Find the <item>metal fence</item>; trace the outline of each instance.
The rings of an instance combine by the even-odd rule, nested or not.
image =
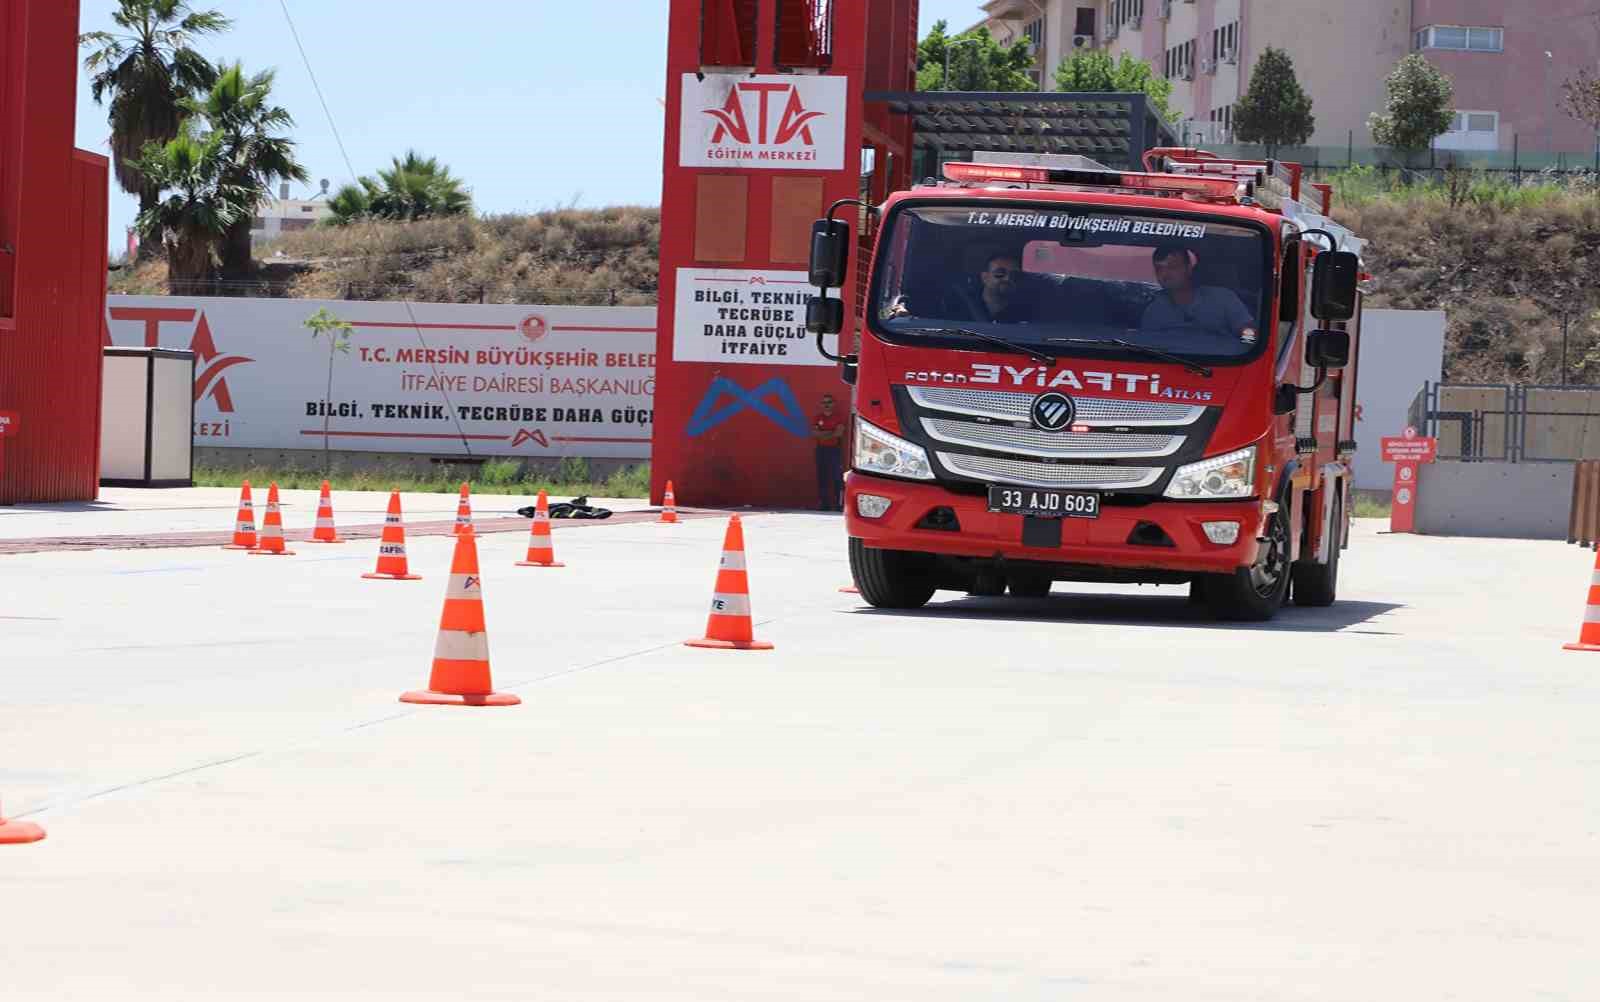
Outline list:
[[[1517,384],[1425,383],[1410,405],[1408,422],[1426,435],[1437,438],[1439,460],[1515,462],[1567,462],[1600,458],[1600,386]]]

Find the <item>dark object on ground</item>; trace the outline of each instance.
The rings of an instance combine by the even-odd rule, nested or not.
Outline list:
[[[549,514],[552,519],[607,519],[613,514],[611,510],[590,505],[586,495],[569,501],[549,502]],[[533,505],[517,509],[517,514],[527,518],[533,518],[536,510]]]

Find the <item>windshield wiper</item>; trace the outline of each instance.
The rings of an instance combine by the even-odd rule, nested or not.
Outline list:
[[[963,328],[939,328],[915,327],[913,328],[893,328],[899,331],[937,335],[946,334],[958,334],[976,338],[1013,352],[1026,355],[1045,364],[1053,366],[1058,362],[1056,358],[1037,349],[1010,341],[994,335],[975,330]]]
[[[1204,377],[1211,377],[1213,373],[1210,368],[1176,354],[1152,347],[1123,339],[1047,338],[1047,342],[1088,346],[1111,346],[1140,353],[1181,365],[1186,369]]]

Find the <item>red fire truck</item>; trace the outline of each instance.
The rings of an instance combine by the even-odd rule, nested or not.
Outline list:
[[[1082,158],[977,156],[980,162],[945,164],[944,177],[851,212],[877,224],[857,314],[856,351],[837,358],[853,391],[853,429],[845,506],[852,574],[864,599],[876,607],[915,608],[943,589],[982,595],[1042,596],[1057,581],[1183,584],[1222,619],[1268,620],[1288,601],[1322,607],[1335,601],[1340,551],[1347,544],[1361,279],[1361,240],[1329,219],[1330,189],[1303,183],[1298,164],[1222,158],[1192,149],[1157,149],[1145,156],[1143,173],[1108,169]],[[843,330],[847,304],[827,292],[843,285],[852,238],[840,202],[813,229],[808,327],[820,338]]]

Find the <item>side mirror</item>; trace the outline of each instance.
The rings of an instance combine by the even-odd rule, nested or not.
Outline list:
[[[1331,251],[1319,254],[1315,260],[1313,271],[1313,283],[1310,310],[1312,316],[1320,320],[1342,321],[1351,319],[1355,313],[1360,267],[1359,257],[1355,253]]]
[[[830,299],[822,297],[812,297],[807,301],[806,312],[806,324],[808,332],[815,334],[840,334],[844,325],[844,302],[840,299]]]
[[[1350,335],[1347,331],[1330,330],[1315,330],[1308,337],[1305,349],[1305,357],[1307,364],[1320,369],[1336,370],[1344,368],[1349,362],[1351,342]]]
[[[844,285],[849,255],[849,229],[847,225],[839,221],[819,220],[812,227],[809,273],[810,284],[820,289],[839,288]]]

